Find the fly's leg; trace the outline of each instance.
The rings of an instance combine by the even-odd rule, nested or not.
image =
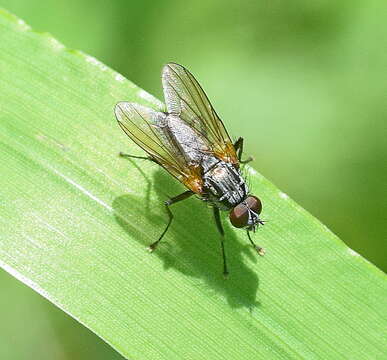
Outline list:
[[[152,252],[154,251],[168,230],[172,222],[173,218],[173,214],[170,209],[169,206],[173,204],[186,199],[194,194],[195,193],[190,190],[188,190],[174,197],[169,199],[164,202],[165,207],[168,214],[168,221],[167,225],[165,229],[161,235],[158,240],[151,244],[148,248],[149,251]]]
[[[253,247],[257,252],[260,256],[264,256],[265,254],[265,249],[255,244],[255,243],[252,239],[250,235],[250,233],[247,229],[247,234],[251,244],[252,244]]]
[[[147,160],[157,163],[157,161],[152,158],[153,157],[145,156],[136,156],[128,154],[126,154],[122,152],[120,152],[119,155],[121,157],[127,158],[131,158],[138,159]]]
[[[244,164],[254,160],[253,159],[250,155],[246,160],[243,160],[241,159],[243,151],[243,143],[244,141],[242,137],[239,137],[234,144],[234,147],[237,153],[237,156],[240,163],[243,164]]]
[[[228,277],[228,270],[227,266],[225,250],[224,243],[224,232],[220,216],[220,212],[219,208],[215,207],[213,207],[215,222],[218,230],[221,236],[220,237],[220,242],[222,254],[223,262],[223,273],[224,277]]]

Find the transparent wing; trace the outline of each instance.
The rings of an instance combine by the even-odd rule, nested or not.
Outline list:
[[[139,146],[172,175],[182,182],[189,188],[195,192],[201,192],[201,178],[198,170],[189,166],[178,148],[168,139],[163,130],[166,120],[166,114],[155,111],[147,107],[135,103],[121,102],[115,106],[115,115],[120,126],[125,133]]]
[[[231,140],[222,122],[214,110],[202,88],[190,72],[182,66],[174,63],[170,63],[164,66],[162,73],[162,80],[165,99],[168,112],[179,117],[190,126],[206,137],[211,145],[213,153],[227,162],[239,163]]]

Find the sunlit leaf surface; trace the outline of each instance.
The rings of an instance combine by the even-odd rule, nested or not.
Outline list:
[[[114,120],[113,106],[119,100],[134,101],[160,109],[161,103],[95,59],[77,51],[69,51],[49,35],[33,33],[22,21],[2,11],[0,18],[0,165],[1,169],[0,186],[0,266],[89,328],[129,359],[260,359],[322,358],[381,359],[386,350],[384,341],[386,284],[383,273],[347,247],[323,225],[253,169],[247,168],[251,186],[264,203],[263,217],[268,221],[255,235],[256,241],[267,249],[267,255],[261,259],[253,252],[243,232],[226,227],[230,277],[225,281],[221,274],[221,258],[216,230],[209,210],[195,198],[175,206],[176,219],[162,246],[152,255],[144,248],[158,237],[166,221],[162,201],[185,189],[154,164],[139,161],[133,162],[117,158],[120,150],[140,155],[141,151],[128,141]]]

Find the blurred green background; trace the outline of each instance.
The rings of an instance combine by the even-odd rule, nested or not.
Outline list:
[[[153,1],[113,0],[0,0],[0,5],[22,18],[37,31],[49,32],[70,48],[80,49],[96,57],[151,93],[161,98],[160,71],[163,64],[171,60],[187,66],[200,81],[232,134],[245,137],[246,153],[253,155],[256,160],[253,166],[324,223],[352,248],[381,268],[387,270],[387,67],[387,1],[264,0],[229,2],[219,0],[190,2],[175,0]],[[121,359],[118,355],[89,331],[4,272],[0,272],[1,298],[0,359]],[[117,136],[123,135],[117,127]]]

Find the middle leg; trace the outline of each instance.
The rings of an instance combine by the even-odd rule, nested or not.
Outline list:
[[[237,153],[237,156],[240,163],[244,164],[249,162],[253,160],[253,159],[250,155],[246,160],[242,160],[243,147],[243,143],[244,141],[242,137],[239,137],[234,144],[234,147]]]
[[[216,225],[219,232],[221,236],[220,237],[220,242],[222,254],[223,262],[223,273],[224,277],[228,277],[228,270],[227,266],[225,250],[224,243],[224,232],[220,216],[220,212],[219,208],[215,207],[213,207],[214,216]]]
[[[153,252],[168,230],[172,222],[173,218],[173,214],[169,207],[171,205],[178,202],[186,199],[194,194],[195,193],[190,190],[188,190],[174,197],[169,199],[164,203],[168,214],[168,221],[167,225],[165,229],[157,241],[153,242],[148,248],[149,252]]]

